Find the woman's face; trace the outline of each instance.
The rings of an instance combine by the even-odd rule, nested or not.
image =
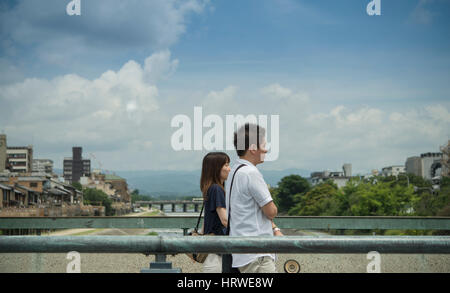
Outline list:
[[[228,176],[229,173],[231,169],[229,165],[229,163],[225,163],[227,164],[224,164],[221,170],[221,175],[220,173],[221,179],[223,181],[227,180]]]

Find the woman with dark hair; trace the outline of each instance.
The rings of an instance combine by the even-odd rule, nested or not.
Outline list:
[[[204,223],[202,231],[204,235],[212,234],[217,235],[225,235],[225,229],[227,225],[227,218],[225,200],[225,196],[224,183],[227,178],[230,171],[230,159],[228,155],[222,152],[210,152],[203,158],[200,186],[203,195],[204,203]],[[208,273],[222,273],[222,261],[221,256],[214,254],[208,254],[208,256],[203,264],[203,272]]]

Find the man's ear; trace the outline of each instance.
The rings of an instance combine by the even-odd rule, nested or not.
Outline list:
[[[258,149],[256,145],[255,144],[251,144],[249,147],[248,152],[249,150],[252,154],[256,154],[255,153]]]

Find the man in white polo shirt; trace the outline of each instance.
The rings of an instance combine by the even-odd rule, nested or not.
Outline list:
[[[273,221],[277,214],[277,208],[274,203],[266,183],[262,175],[255,166],[264,162],[264,157],[267,152],[265,148],[266,144],[265,135],[265,129],[255,124],[244,124],[234,135],[234,143],[239,159],[237,159],[231,170],[229,178],[226,182],[227,204],[226,203],[227,211],[231,206],[230,219],[230,236],[282,236],[280,229],[276,227]],[[275,255],[267,253],[265,254],[233,254],[233,260],[232,267],[239,269],[241,273],[276,273],[275,260]],[[231,177],[235,173],[232,190],[232,194],[230,195]],[[236,169],[242,164],[246,165],[236,172]]]

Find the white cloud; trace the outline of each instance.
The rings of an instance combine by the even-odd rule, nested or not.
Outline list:
[[[410,16],[413,21],[420,24],[428,24],[432,22],[434,14],[427,6],[433,2],[433,0],[419,0],[418,4],[412,12]]]
[[[166,50],[176,43],[185,31],[191,16],[197,14],[201,14],[209,4],[209,0],[155,0],[149,1],[131,0],[127,1],[115,0],[104,0],[82,1],[82,16],[67,16],[66,11],[66,6],[69,1],[53,0],[32,1],[20,0],[10,7],[5,6],[0,11],[0,52],[11,58],[19,52],[29,62],[33,64],[50,65],[59,70],[63,69],[67,72],[78,72],[87,70],[86,65],[100,64],[105,67],[105,63],[111,64],[111,60],[127,60],[128,56],[144,55],[148,52]],[[175,60],[169,69],[176,67]],[[21,53],[26,50],[26,55]]]
[[[18,67],[11,62],[4,58],[0,58],[0,84],[6,84],[15,82],[21,80],[23,80],[23,75]]]
[[[66,149],[64,156],[70,155],[70,148],[74,145],[82,145],[86,152],[94,152],[106,168],[121,170],[144,169],[199,169],[202,156],[205,152],[176,152],[171,149],[170,138],[175,130],[170,127],[171,118],[177,114],[185,114],[193,119],[193,106],[203,106],[203,117],[210,114],[220,115],[225,121],[225,114],[280,115],[280,155],[277,161],[265,164],[264,168],[273,169],[299,168],[312,170],[339,169],[343,163],[352,163],[355,172],[373,169],[395,164],[403,164],[407,157],[429,151],[437,151],[439,145],[446,141],[450,127],[449,108],[444,105],[430,105],[426,107],[389,110],[361,105],[350,106],[337,104],[328,111],[303,91],[286,87],[273,83],[255,90],[231,85],[219,90],[212,89],[207,93],[189,92],[169,99],[165,96],[160,96],[157,86],[153,83],[172,70],[176,63],[170,57],[170,52],[163,51],[146,59],[164,62],[146,62],[143,66],[134,61],[129,61],[116,71],[109,70],[92,80],[75,75],[64,75],[50,80],[42,79],[27,79],[20,83],[0,86],[0,128],[15,137],[22,137],[29,143],[31,134],[40,148],[61,157],[61,149]],[[150,71],[155,75],[150,79],[145,76]],[[162,64],[153,70],[152,64]],[[59,161],[53,157],[57,167]]]
[[[210,91],[205,98],[201,104],[206,111],[208,111],[208,114],[216,114],[220,115],[229,112],[239,111],[239,106],[236,101],[236,94],[238,89],[236,86],[230,85],[220,91]]]
[[[18,43],[26,44],[41,43],[44,38],[48,41],[61,39],[62,36],[72,38],[78,41],[89,43],[94,47],[98,44],[120,46],[124,39],[128,41],[127,45],[140,44],[150,45],[154,49],[162,49],[171,46],[185,30],[188,16],[192,13],[202,13],[204,8],[208,5],[209,0],[158,0],[148,1],[130,0],[125,2],[120,0],[96,1],[82,1],[82,17],[65,15],[66,2],[57,0],[33,1],[21,0],[11,8],[2,10],[2,23],[10,39]]]
[[[327,111],[306,93],[273,83],[261,88],[252,95],[248,96],[241,87],[229,86],[219,91],[210,91],[203,102],[204,108],[203,115],[214,114],[224,115],[229,114],[244,114],[265,115],[278,114],[280,118],[280,157],[278,161],[268,163],[265,167],[279,169],[294,167],[306,169],[338,169],[346,162],[353,163],[355,171],[368,171],[372,169],[394,164],[403,164],[408,156],[415,155],[428,151],[437,151],[439,145],[445,142],[450,125],[448,109],[442,105],[432,105],[422,108],[413,107],[391,110],[357,104],[351,107],[347,105],[337,105]],[[192,108],[185,112],[188,116],[192,116]]]
[[[450,113],[444,106],[440,105],[431,105],[433,106],[429,106],[425,107],[426,111],[430,114],[433,119],[440,121],[444,123],[450,123]]]
[[[112,150],[120,150],[124,151],[131,142],[135,144],[140,141],[145,148],[152,147],[152,140],[158,137],[159,133],[156,128],[160,126],[161,113],[158,98],[159,93],[156,85],[149,83],[145,76],[146,72],[152,72],[155,81],[161,77],[157,74],[165,75],[165,71],[152,70],[152,63],[147,63],[144,67],[134,61],[130,60],[117,71],[108,70],[97,78],[90,80],[74,74],[59,76],[51,80],[32,78],[18,83],[0,86],[0,123],[7,133],[11,133],[15,137],[24,137],[29,138],[31,134],[36,136],[40,145],[50,149],[55,149],[80,144],[99,151]],[[167,52],[163,52],[166,57],[171,55]],[[167,60],[171,65],[174,61]],[[154,56],[161,56],[159,52]]]
[[[289,89],[282,87],[280,84],[276,83],[263,88],[261,91],[261,93],[267,96],[273,97],[276,98],[284,98],[288,97],[292,95],[292,91]]]
[[[403,164],[408,156],[415,155],[428,151],[438,151],[438,146],[446,141],[450,124],[448,109],[440,105],[429,106],[423,109],[409,108],[391,112],[365,106],[361,106],[350,109],[341,105],[334,108],[328,112],[311,113],[304,119],[299,117],[297,125],[301,125],[297,134],[291,128],[289,134],[293,136],[292,140],[298,140],[297,151],[306,157],[298,156],[310,169],[312,165],[322,165],[322,168],[329,168],[347,162],[354,163],[354,170],[369,170],[395,164]],[[283,149],[289,154],[295,154],[288,148]],[[323,163],[329,161],[328,167]]]
[[[176,70],[179,62],[178,59],[171,60],[171,54],[169,50],[165,50],[154,54],[151,56],[145,59],[144,65],[145,77],[150,83],[156,83],[160,79],[166,79],[170,77]]]
[[[272,99],[278,103],[282,103],[287,101],[292,103],[293,102],[304,104],[309,103],[309,96],[305,93],[299,92],[295,92],[288,88],[283,87],[279,83],[275,83],[267,86],[261,89],[260,91],[262,95]]]

